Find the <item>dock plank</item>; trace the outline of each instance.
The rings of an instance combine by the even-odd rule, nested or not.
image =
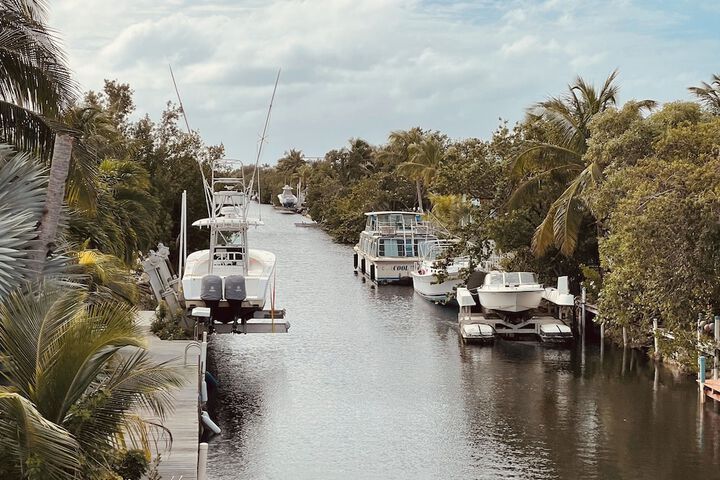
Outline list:
[[[183,365],[185,350],[190,341],[167,341],[161,340],[151,333],[149,327],[155,312],[142,311],[138,316],[138,322],[146,331],[149,351],[153,359],[159,362],[169,362],[180,367],[187,377],[189,381],[174,393],[174,411],[168,414],[163,425],[170,430],[172,437],[172,446],[167,450],[163,444],[159,445],[161,460],[158,470],[164,480],[197,480],[197,474],[199,433],[198,414],[198,398],[197,379],[199,352],[197,348],[191,348],[188,353],[188,366]]]

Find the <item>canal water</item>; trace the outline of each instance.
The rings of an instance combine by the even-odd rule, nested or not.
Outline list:
[[[223,433],[209,441],[209,479],[498,479],[675,479],[720,478],[720,414],[709,404],[701,409],[694,381],[657,368],[637,352],[592,345],[567,349],[546,348],[533,343],[498,342],[492,347],[464,345],[459,337],[455,309],[435,306],[414,295],[411,287],[384,287],[373,289],[352,273],[352,248],[333,243],[322,230],[294,227],[303,217],[276,213],[264,206],[261,214],[266,225],[250,232],[251,245],[277,254],[277,303],[287,309],[291,327],[289,334],[212,337],[209,366],[220,382],[214,415]]]

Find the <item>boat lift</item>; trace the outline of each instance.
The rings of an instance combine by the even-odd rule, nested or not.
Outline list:
[[[481,308],[469,289],[462,287],[457,289],[457,300],[459,307],[458,319],[461,335],[466,342],[485,343],[491,343],[496,336],[511,339],[536,338],[545,343],[565,343],[573,339],[572,330],[568,324],[575,304],[573,295],[569,293],[568,277],[559,277],[557,288],[547,287],[542,295],[545,302],[545,309],[539,311],[533,316],[514,322],[496,312]]]

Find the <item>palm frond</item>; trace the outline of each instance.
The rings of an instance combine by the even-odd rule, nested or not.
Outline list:
[[[52,480],[61,480],[74,477],[80,468],[78,457],[79,445],[68,431],[44,418],[37,410],[32,403],[21,395],[0,388],[0,451],[2,455],[0,462],[0,472],[4,474],[4,478],[42,478]]]
[[[34,259],[38,250],[36,227],[44,207],[46,182],[45,170],[27,154],[15,154],[8,146],[0,146],[0,232],[0,299],[12,290],[33,277],[42,269],[42,265]]]

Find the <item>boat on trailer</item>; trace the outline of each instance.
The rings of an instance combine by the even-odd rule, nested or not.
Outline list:
[[[354,248],[354,266],[355,272],[367,278],[376,285],[399,283],[409,284],[412,280],[411,273],[414,269],[416,264],[421,260],[419,250],[421,244],[438,239],[430,222],[423,221],[421,214],[414,212],[394,211],[366,212],[366,227],[360,235],[359,241]]]
[[[568,277],[559,277],[557,288],[543,286],[537,282],[535,275],[528,272],[495,272],[479,275],[483,277],[480,287],[469,283],[467,287],[458,287],[457,298],[459,309],[458,320],[462,337],[467,341],[470,337],[466,332],[468,325],[482,325],[491,328],[495,337],[520,340],[527,339],[535,339],[545,343],[562,344],[573,341],[573,332],[568,323],[571,318],[574,307],[574,296],[569,293]]]

